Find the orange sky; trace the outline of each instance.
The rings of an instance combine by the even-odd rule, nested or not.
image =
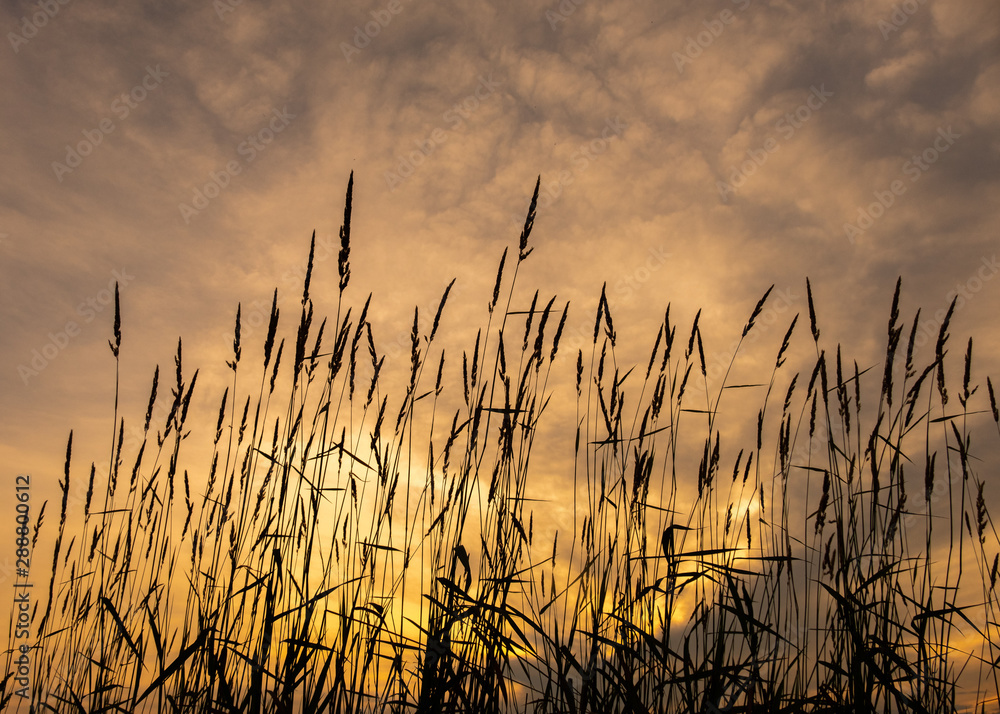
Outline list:
[[[8,42],[0,69],[4,169],[0,175],[0,460],[8,476],[31,471],[37,500],[55,497],[68,431],[76,429],[80,479],[92,459],[107,458],[113,405],[114,363],[108,349],[113,313],[109,289],[119,280],[123,309],[122,386],[127,418],[141,419],[154,366],[170,369],[178,335],[184,338],[186,370],[202,367],[195,407],[212,412],[225,385],[236,303],[243,303],[245,340],[263,339],[253,317],[268,310],[274,286],[289,316],[297,306],[310,233],[317,230],[317,303],[329,313],[336,294],[336,240],[348,175],[355,175],[351,299],[359,307],[371,290],[374,337],[403,373],[413,306],[430,313],[450,279],[457,279],[445,320],[446,348],[469,349],[485,312],[501,251],[516,241],[536,176],[543,177],[532,255],[521,268],[521,286],[571,303],[563,367],[589,338],[601,285],[605,282],[625,360],[644,361],[668,301],[684,331],[700,307],[709,363],[718,376],[755,301],[773,283],[770,323],[759,325],[764,354],[772,355],[792,315],[806,312],[805,277],[811,278],[822,328],[864,367],[879,360],[895,278],[903,276],[902,318],[922,307],[928,320],[960,295],[952,330],[957,346],[976,335],[975,376],[1000,378],[998,219],[1000,215],[1000,6],[989,0],[786,3],[743,0],[700,2],[367,2],[264,4],[247,0],[96,6],[78,0],[4,3],[0,17]],[[558,493],[565,444],[537,456]],[[573,412],[555,405],[554,423]]]

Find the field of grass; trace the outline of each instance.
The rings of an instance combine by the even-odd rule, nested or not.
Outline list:
[[[956,348],[948,333],[954,302],[929,357],[920,364],[915,346],[920,313],[907,325],[898,314],[900,283],[891,302],[882,364],[865,370],[823,340],[810,288],[809,314],[793,318],[766,374],[755,385],[709,385],[698,313],[690,327],[674,323],[668,306],[642,364],[619,366],[612,306],[602,290],[589,350],[559,350],[569,308],[516,285],[519,266],[530,257],[538,184],[517,245],[503,254],[482,328],[460,356],[462,383],[448,383],[438,330],[451,285],[433,316],[414,312],[408,377],[401,392],[386,393],[379,349],[368,320],[369,303],[349,306],[352,178],[347,190],[338,266],[340,302],[328,321],[313,314],[311,254],[297,321],[287,333],[275,299],[264,341],[244,345],[238,310],[227,387],[211,424],[188,420],[198,374],[188,370],[179,341],[173,370],[154,374],[146,418],[115,413],[106,482],[73,463],[70,435],[60,504],[51,505],[41,530],[55,529],[50,580],[37,588],[30,701],[14,693],[11,640],[0,705],[15,711],[477,712],[914,711],[996,710],[1000,691],[997,575],[1000,543],[987,509],[977,451],[996,448],[1000,427],[993,384],[971,385],[972,340]],[[531,456],[549,405],[576,401],[575,459],[565,470],[573,527],[542,538],[545,504],[537,499]],[[733,444],[728,404],[757,394],[760,402],[740,419],[749,443]],[[576,391],[556,394],[548,383],[556,359],[576,362]],[[71,482],[87,481],[79,533],[66,528]],[[815,345],[811,368],[789,375],[788,351],[795,340]],[[192,431],[214,442],[213,454],[186,458],[185,438]],[[125,449],[125,419],[144,423],[141,447]],[[110,351],[117,362],[124,333],[117,305]],[[169,414],[154,424],[153,404],[169,389]],[[742,329],[747,338],[768,302],[765,293]],[[971,422],[990,427],[973,440]]]

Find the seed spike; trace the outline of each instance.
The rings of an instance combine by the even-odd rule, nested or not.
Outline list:
[[[743,330],[742,334],[743,338],[747,335],[754,325],[755,319],[759,316],[765,302],[775,286],[773,283],[760,299],[756,305],[748,321]]]
[[[540,174],[537,178],[529,208],[519,241],[519,252],[518,261],[519,263],[526,259],[533,250],[533,248],[527,249],[527,244],[534,222],[538,196],[540,185]]]
[[[818,328],[813,298],[811,288],[811,283],[807,277],[807,296],[810,319],[810,325],[812,334],[815,342],[818,344],[820,333]]]
[[[350,275],[350,266],[349,262],[350,252],[350,240],[353,188],[353,171],[351,171],[346,194],[343,223],[340,229],[340,234],[341,247],[338,256],[339,290],[342,294],[349,283]]]

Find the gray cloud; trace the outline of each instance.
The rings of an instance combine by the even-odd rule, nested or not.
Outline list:
[[[356,172],[351,297],[359,305],[371,290],[377,338],[392,346],[408,334],[414,304],[426,315],[452,277],[459,279],[449,313],[449,355],[467,348],[484,313],[500,252],[515,242],[535,178],[541,173],[543,190],[530,259],[522,266],[521,285],[572,303],[569,334],[586,335],[604,282],[620,333],[620,362],[644,362],[668,301],[684,334],[701,306],[708,348],[725,354],[759,296],[772,284],[789,296],[751,364],[765,364],[793,313],[805,313],[805,277],[811,277],[824,329],[865,366],[878,361],[895,278],[903,276],[905,318],[922,304],[926,317],[944,308],[996,253],[1000,143],[1000,14],[994,2],[922,3],[892,24],[895,2],[828,2],[808,5],[750,0],[671,4],[581,1],[526,3],[384,1],[276,6],[254,2],[190,3],[95,7],[73,0],[0,62],[0,78],[13,100],[0,104],[5,169],[0,178],[0,388],[6,403],[0,422],[0,457],[13,468],[49,474],[54,489],[66,432],[74,426],[104,445],[111,411],[110,313],[80,311],[122,269],[136,277],[122,291],[129,403],[140,411],[154,364],[170,365],[178,334],[184,336],[188,365],[205,367],[206,395],[227,377],[221,368],[237,302],[269,305],[274,286],[286,315],[296,309],[310,233],[336,236],[348,173]],[[1000,374],[1000,337],[994,316],[1000,281],[990,275],[964,302],[953,327],[957,341],[975,332],[980,374]],[[70,323],[80,329],[26,385],[18,370]],[[336,267],[332,259],[317,265],[317,303],[334,310]],[[38,5],[25,2],[2,7],[0,26],[15,34]],[[67,151],[89,154],[59,180],[53,162],[67,163]],[[169,73],[154,87],[137,93],[151,66]],[[872,223],[851,241],[844,224],[858,224],[860,210]],[[572,406],[552,406],[552,418],[562,424]],[[538,457],[555,470],[560,460],[554,450]],[[959,135],[942,150],[939,130]],[[114,128],[92,143],[104,119]],[[295,116],[276,131],[276,114]]]

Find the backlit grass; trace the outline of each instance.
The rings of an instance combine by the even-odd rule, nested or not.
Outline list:
[[[927,360],[916,357],[919,314],[907,325],[898,313],[900,284],[892,297],[882,364],[862,369],[837,346],[824,343],[809,287],[809,314],[792,319],[769,367],[754,384],[709,386],[699,313],[690,326],[677,324],[668,304],[643,364],[618,365],[613,306],[601,292],[589,348],[567,353],[558,347],[571,306],[517,285],[518,268],[530,257],[538,184],[517,245],[504,252],[480,331],[461,355],[443,353],[438,332],[451,284],[434,315],[413,314],[409,368],[401,391],[389,394],[366,303],[349,304],[352,176],[341,229],[336,311],[327,320],[313,313],[311,254],[296,322],[289,326],[275,299],[264,339],[244,345],[238,309],[227,387],[214,419],[195,419],[189,410],[198,375],[185,364],[180,340],[172,368],[154,374],[145,418],[115,413],[106,481],[73,463],[70,434],[61,494],[42,530],[55,529],[50,580],[40,589],[32,623],[34,667],[30,702],[15,694],[11,676],[4,681],[2,704],[15,710],[405,712],[953,711],[969,705],[996,710],[998,538],[988,512],[977,452],[995,448],[1000,430],[993,384],[971,384],[972,340],[957,348],[948,333],[954,302]],[[574,515],[552,538],[539,536],[547,505],[537,500],[531,457],[551,400],[576,403],[575,456],[561,475]],[[548,382],[557,359],[576,362],[575,390],[557,394]],[[84,523],[80,533],[67,528],[71,481],[86,480],[86,498],[69,520]],[[792,374],[788,357],[795,342],[815,345],[808,369]],[[212,454],[187,454],[185,437],[193,431],[213,441]],[[143,423],[141,446],[125,448],[125,420]],[[117,298],[111,350],[117,363],[124,335]],[[751,309],[742,336],[751,334],[769,292]],[[158,395],[169,391],[167,418],[152,419]],[[760,398],[733,426],[728,404],[746,404]],[[990,427],[973,439],[972,422]]]

